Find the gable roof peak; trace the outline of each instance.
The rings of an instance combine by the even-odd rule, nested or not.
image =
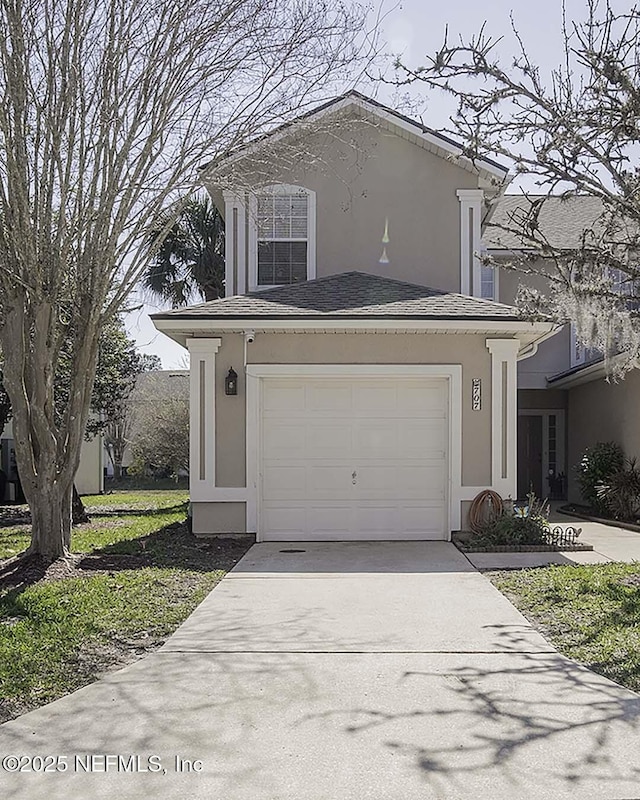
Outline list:
[[[444,134],[426,126],[420,121],[410,117],[353,88],[337,96],[274,128],[219,159],[215,164],[220,165],[233,160],[258,148],[264,143],[284,136],[298,125],[309,124],[323,115],[334,113],[350,106],[356,107],[392,126],[399,128],[415,137],[415,141],[446,158],[454,158],[466,169],[484,174],[494,183],[503,184],[507,182],[508,168],[487,156],[473,161],[465,155],[463,145]],[[212,162],[202,168],[214,166]]]

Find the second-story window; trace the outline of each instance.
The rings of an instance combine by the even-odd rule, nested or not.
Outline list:
[[[256,231],[255,270],[254,279],[256,288],[297,283],[313,277],[315,271],[313,234],[315,229],[313,193],[301,188],[285,186],[275,186],[258,195],[256,199]]]
[[[483,299],[493,300],[497,299],[495,289],[495,269],[496,268],[482,264],[480,268],[480,297]]]

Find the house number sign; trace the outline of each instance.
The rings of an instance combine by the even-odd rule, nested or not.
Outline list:
[[[481,410],[481,379],[477,378],[472,379],[472,410],[477,411]]]

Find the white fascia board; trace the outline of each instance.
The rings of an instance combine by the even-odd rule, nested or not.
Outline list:
[[[427,332],[438,333],[493,334],[501,336],[514,336],[520,340],[523,348],[540,338],[554,335],[557,329],[554,323],[544,322],[473,320],[426,320],[366,319],[362,320],[314,319],[310,320],[292,319],[259,320],[255,318],[237,319],[199,319],[192,320],[166,319],[151,320],[157,329],[186,348],[188,339],[230,332],[240,332],[249,329],[259,332],[351,332],[416,333]]]
[[[301,119],[295,120],[270,134],[266,134],[263,138],[220,160],[218,165],[229,164],[251,155],[263,147],[267,141],[271,143],[276,142],[289,135],[292,127],[309,123],[353,106],[363,109],[370,115],[378,117],[389,124],[414,135],[430,146],[440,151],[445,156],[454,156],[463,167],[469,171],[484,173],[503,182],[507,177],[509,168],[500,168],[481,158],[474,162],[462,155],[463,151],[461,147],[455,145],[447,139],[429,131],[425,131],[419,123],[414,123],[397,116],[390,110],[385,110],[358,97],[345,97],[338,101],[305,116]],[[216,164],[212,164],[206,171],[211,175],[215,174]]]
[[[164,333],[181,331],[191,337],[200,332],[238,331],[250,328],[259,331],[304,331],[344,330],[363,331],[374,330],[403,331],[444,331],[517,333],[544,334],[555,330],[555,322],[508,321],[485,319],[472,320],[458,319],[416,319],[406,318],[398,319],[374,318],[368,317],[363,319],[311,318],[278,319],[253,317],[243,318],[221,318],[211,319],[194,317],[190,319],[152,319],[156,328]]]

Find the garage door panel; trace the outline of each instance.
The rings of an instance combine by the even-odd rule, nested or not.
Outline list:
[[[397,426],[397,442],[400,454],[410,458],[443,458],[447,447],[448,439],[448,428],[445,420],[416,420]]]
[[[398,396],[398,411],[409,416],[420,417],[434,417],[445,418],[447,410],[447,394],[446,387],[441,380],[422,383],[417,382],[409,382]]]
[[[440,506],[429,506],[423,505],[412,507],[404,505],[392,505],[382,506],[378,504],[358,505],[356,509],[356,524],[364,539],[369,538],[376,539],[389,530],[395,530],[398,538],[411,538],[416,537],[428,539],[441,539],[444,522],[444,515]]]
[[[362,379],[348,377],[333,379],[264,379],[265,408],[262,417],[260,531],[265,540],[320,540],[416,538],[446,538],[446,507],[448,480],[448,393],[446,380],[406,379]]]
[[[309,496],[310,501],[322,495],[326,496],[332,493],[338,493],[349,497],[352,486],[352,470],[350,465],[322,464],[312,462],[307,468]]]
[[[358,420],[353,425],[353,459],[372,458],[394,458],[398,456],[398,427],[396,422],[377,418],[367,420]]]
[[[289,497],[293,498],[306,496],[308,484],[305,465],[265,465],[262,478],[263,490],[263,496],[270,498]]]
[[[300,536],[304,528],[300,523],[305,514],[305,508],[297,506],[293,504],[281,505],[270,503],[265,503],[262,510],[262,522],[265,530],[269,531],[270,538],[282,537],[287,538],[291,535]]]
[[[264,384],[262,401],[265,414],[274,411],[279,415],[293,411],[304,411],[305,407],[305,391],[304,386],[296,385],[291,382],[269,381]]]
[[[379,382],[371,381],[373,382],[363,382],[353,387],[353,406],[361,414],[366,415],[372,412],[378,413],[383,412],[387,415],[391,412],[395,413],[397,406],[397,387],[392,384],[385,386],[381,386]]]
[[[313,459],[351,459],[352,449],[351,439],[352,435],[352,426],[344,422],[333,423],[329,420],[323,420],[321,424],[311,426],[304,420],[295,421],[287,420],[268,420],[268,427],[263,436],[263,448],[271,463],[282,459],[307,461],[309,457]]]
[[[329,381],[308,384],[306,394],[306,409],[321,416],[330,413],[351,412],[352,406],[352,396],[351,387],[343,382]]]
[[[429,459],[444,458],[448,436],[446,421],[440,420],[410,420],[404,419],[391,421],[377,418],[359,420],[354,424],[353,455],[354,459],[381,458],[424,458]]]
[[[338,461],[345,459],[350,461],[352,454],[352,425],[347,421],[335,421],[322,419],[317,425],[307,425],[304,434],[304,441],[307,457],[312,460],[321,459],[326,459]]]
[[[263,437],[264,449],[269,455],[269,460],[290,459],[288,460],[302,459],[306,457],[305,437],[306,427],[303,420],[295,424],[290,421],[270,420]]]
[[[307,528],[311,538],[325,538],[335,536],[350,538],[353,525],[352,515],[353,511],[351,504],[341,504],[333,502],[322,505],[313,505],[308,508],[307,515]]]

